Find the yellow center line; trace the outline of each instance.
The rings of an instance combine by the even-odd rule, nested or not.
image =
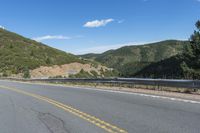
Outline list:
[[[128,133],[128,132],[116,126],[115,126],[97,118],[96,117],[83,112],[70,106],[64,104],[49,98],[35,94],[21,90],[14,88],[5,86],[1,86],[0,84],[0,87],[5,89],[13,91],[19,93],[36,98],[37,99],[44,101],[53,105],[57,107],[58,108],[62,109],[67,112],[71,113],[76,116],[95,125],[98,127],[99,127],[105,130],[110,133]]]

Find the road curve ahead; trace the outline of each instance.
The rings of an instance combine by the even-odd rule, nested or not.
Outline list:
[[[133,133],[200,133],[200,102],[190,102],[177,100],[173,100],[155,97],[124,93],[121,93],[80,88],[74,88],[58,86],[22,83],[9,81],[0,81],[0,133],[128,133],[126,132]]]

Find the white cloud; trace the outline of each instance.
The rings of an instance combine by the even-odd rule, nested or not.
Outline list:
[[[39,42],[46,40],[65,40],[72,39],[70,37],[61,35],[45,35],[47,36],[36,37],[32,39],[35,40]]]
[[[102,53],[106,51],[111,50],[117,49],[124,46],[139,45],[148,44],[156,42],[159,42],[157,41],[153,41],[151,42],[133,42],[120,44],[110,45],[105,45],[94,47],[83,49],[82,49],[79,51],[75,51],[75,54],[79,54],[77,55],[91,53],[92,50],[92,53]]]
[[[105,26],[109,23],[113,22],[115,20],[111,18],[110,19],[96,20],[87,22],[82,26],[84,27],[93,28]]]
[[[2,29],[4,29],[6,28],[0,25],[1,30]]]

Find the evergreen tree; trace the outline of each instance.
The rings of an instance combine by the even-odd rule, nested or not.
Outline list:
[[[200,21],[197,21],[196,24],[196,28],[197,28],[191,36],[190,39],[190,45],[187,45],[185,49],[185,53],[183,54],[184,62],[183,61],[181,67],[185,76],[185,78],[190,78],[188,77],[195,79],[200,79],[200,70],[199,72],[200,66]]]
[[[25,67],[24,69],[24,73],[23,77],[26,78],[30,78],[31,77],[30,72],[28,68],[29,67]]]
[[[46,59],[46,64],[49,64],[47,65],[51,64],[51,61],[49,57]]]

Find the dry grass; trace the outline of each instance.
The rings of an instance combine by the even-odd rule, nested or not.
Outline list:
[[[149,90],[156,91],[171,92],[180,93],[191,94],[195,94],[200,95],[200,89],[181,88],[173,87],[160,86],[158,87],[159,86],[147,85],[141,85],[127,84],[123,84],[115,83],[117,84],[109,83],[93,83],[77,82],[72,82],[62,83],[60,82],[55,84],[62,84],[72,86],[80,86],[91,87],[100,88],[98,87],[103,88],[113,88],[122,89],[120,90],[124,89],[128,89],[135,90],[133,89]]]

